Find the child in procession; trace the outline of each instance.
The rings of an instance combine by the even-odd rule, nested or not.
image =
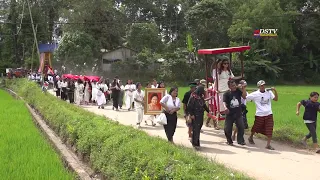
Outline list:
[[[320,94],[316,92],[312,92],[308,100],[303,100],[297,103],[297,108],[296,115],[299,116],[300,112],[300,108],[302,104],[305,108],[304,114],[303,117],[304,122],[306,125],[309,131],[309,133],[302,139],[302,143],[306,146],[307,146],[307,140],[312,137],[313,143],[313,147],[316,151],[316,153],[320,153],[320,150],[318,144],[316,131],[317,121],[317,114],[320,110],[320,104],[318,101],[319,95]]]
[[[97,101],[98,109],[104,109],[104,105],[106,104],[106,99],[104,94],[104,90],[101,88],[99,89],[98,89],[96,101]]]
[[[143,89],[142,91],[142,87],[141,83],[138,82],[136,85],[136,92],[135,90],[133,97],[136,105],[137,119],[137,123],[136,121],[137,128],[139,128],[142,121],[143,121],[144,107],[144,94],[145,96]]]

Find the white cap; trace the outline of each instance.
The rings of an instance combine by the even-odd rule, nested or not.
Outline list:
[[[257,86],[259,87],[266,84],[264,80],[261,80],[257,82]]]

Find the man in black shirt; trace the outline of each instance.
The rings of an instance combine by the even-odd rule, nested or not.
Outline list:
[[[189,122],[188,123],[187,118],[189,115],[189,113],[187,111],[187,105],[189,101],[191,94],[195,91],[197,84],[198,83],[193,82],[191,83],[189,83],[190,91],[186,92],[184,95],[184,97],[182,101],[183,104],[184,116],[186,120],[186,125],[187,123],[188,129],[189,139],[193,138],[192,137],[192,122]]]
[[[245,141],[243,136],[244,134],[244,124],[242,119],[241,98],[246,99],[246,95],[247,95],[246,91],[246,87],[244,86],[241,87],[241,90],[237,88],[237,86],[234,80],[231,80],[227,82],[230,90],[224,94],[223,99],[224,104],[226,111],[227,116],[226,117],[224,130],[228,145],[233,145],[232,136],[233,123],[235,123],[238,129],[238,133],[237,140],[238,144],[243,145],[245,145]]]

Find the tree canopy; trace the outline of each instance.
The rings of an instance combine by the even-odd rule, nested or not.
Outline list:
[[[308,82],[315,82],[319,79],[320,43],[320,1],[316,0],[174,0],[147,0],[143,1],[133,0],[98,0],[94,1],[78,0],[51,1],[47,0],[18,0],[16,1],[1,1],[0,6],[0,71],[4,71],[5,67],[16,67],[25,66],[30,69],[30,62],[38,62],[28,7],[29,2],[35,28],[37,32],[37,39],[39,43],[51,43],[57,40],[60,42],[59,47],[55,53],[55,66],[67,66],[70,70],[79,72],[84,69],[90,69],[93,65],[101,66],[101,49],[108,51],[125,46],[137,51],[137,55],[129,62],[117,63],[113,64],[113,70],[117,69],[117,73],[124,76],[128,73],[124,69],[137,65],[132,71],[144,71],[154,78],[164,78],[176,81],[188,81],[182,75],[191,78],[204,78],[205,74],[204,67],[201,56],[197,56],[196,50],[200,48],[214,48],[232,46],[249,45],[253,48],[245,54],[245,73],[248,80],[255,80],[257,73],[261,77],[268,79],[289,81],[304,80]],[[255,29],[278,29],[276,38],[257,38],[252,35]],[[233,57],[234,72],[239,72],[240,66],[237,53]],[[159,63],[157,59],[163,59]],[[97,73],[103,73],[100,69]]]

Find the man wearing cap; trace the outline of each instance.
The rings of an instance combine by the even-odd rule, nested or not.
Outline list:
[[[191,95],[195,90],[197,86],[197,83],[195,82],[191,82],[190,84],[189,82],[190,91],[186,92],[184,95],[184,97],[182,101],[183,104],[184,116],[186,120],[187,128],[188,126],[188,131],[189,139],[193,138],[192,137],[192,122],[188,122],[187,119],[189,115],[189,113],[187,111],[187,105],[191,96]]]
[[[265,83],[266,84],[264,80],[260,80],[257,84],[258,88],[260,89],[252,93],[247,96],[247,101],[252,101],[255,103],[256,107],[255,121],[251,131],[251,135],[248,139],[250,144],[255,144],[253,140],[253,136],[255,133],[259,133],[263,134],[268,137],[266,148],[270,150],[274,150],[274,148],[270,145],[272,137],[273,131],[274,122],[273,119],[273,115],[271,105],[271,100],[278,101],[278,95],[276,89],[272,87],[271,91],[267,91],[265,87]]]
[[[199,79],[195,79],[194,81],[198,87],[200,84],[201,86],[200,81]]]

